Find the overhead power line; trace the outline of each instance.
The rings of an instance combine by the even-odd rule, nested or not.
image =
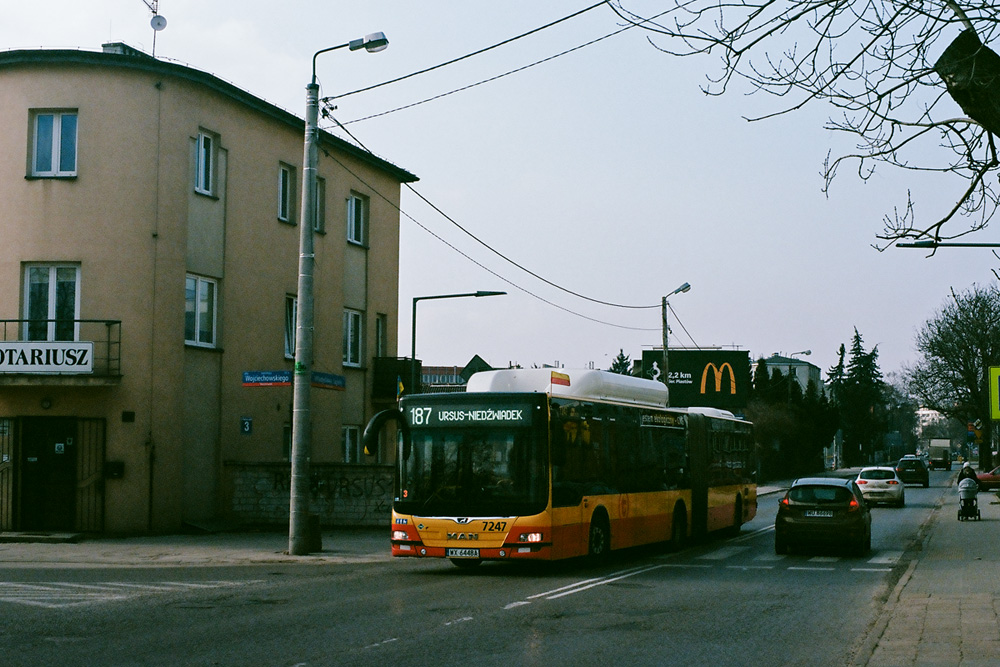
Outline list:
[[[365,92],[424,74],[462,61],[498,48],[564,22],[604,5],[609,4],[608,0],[604,0],[557,20],[495,44],[443,63],[390,80],[338,95],[323,98],[324,101],[337,99]]]

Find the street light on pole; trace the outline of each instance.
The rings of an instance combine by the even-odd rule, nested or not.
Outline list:
[[[662,319],[662,344],[663,348],[662,355],[663,368],[662,373],[664,379],[664,383],[667,388],[667,406],[669,406],[669,370],[668,347],[668,334],[669,330],[668,323],[668,298],[676,294],[688,292],[691,288],[690,283],[686,282],[666,296],[662,297],[661,311]]]
[[[478,291],[471,293],[449,294],[414,297],[412,301],[411,334],[411,355],[410,362],[411,368],[409,393],[415,393],[417,385],[416,356],[416,325],[417,303],[422,300],[443,299],[471,297],[483,297],[505,295],[508,293],[501,291]]]
[[[791,396],[791,381],[793,373],[794,373],[795,382],[801,386],[801,384],[798,379],[797,369],[793,367],[790,362],[788,368],[789,374],[788,378],[789,382],[788,386],[789,390],[789,399]],[[790,353],[789,358],[794,358],[795,355],[800,355],[807,356],[811,355],[811,349],[802,351]]]
[[[315,536],[311,534],[309,511],[309,467],[311,452],[310,386],[312,373],[314,305],[313,286],[314,260],[313,237],[317,206],[316,197],[316,181],[318,162],[318,85],[316,79],[316,59],[320,54],[343,48],[373,52],[384,50],[389,43],[383,33],[377,32],[349,42],[317,51],[312,58],[312,76],[307,88],[304,142],[302,209],[300,228],[294,369],[293,378],[293,403],[289,532],[289,555],[305,555],[313,549]]]

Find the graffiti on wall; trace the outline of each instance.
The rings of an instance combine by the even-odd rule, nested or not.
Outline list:
[[[310,499],[311,511],[319,515],[322,523],[345,526],[358,525],[388,525],[391,515],[393,484],[392,469],[388,467],[330,465],[326,466],[314,464],[310,473]],[[231,463],[230,471],[234,481],[234,492],[231,505],[235,514],[248,521],[268,523],[287,516],[290,490],[290,476],[287,464],[242,466]]]

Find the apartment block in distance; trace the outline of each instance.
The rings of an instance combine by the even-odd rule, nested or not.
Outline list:
[[[226,519],[258,523],[287,523],[291,407],[300,224],[315,229],[315,321],[312,455],[316,509],[325,523],[337,520],[389,524],[385,498],[391,491],[391,450],[366,458],[360,449],[360,430],[380,404],[373,390],[374,358],[396,355],[400,188],[416,176],[326,132],[320,132],[319,211],[314,220],[304,220],[300,208],[304,120],[206,72],[151,57],[122,44],[105,44],[103,50],[15,50],[0,53],[0,385],[0,531],[166,532]]]

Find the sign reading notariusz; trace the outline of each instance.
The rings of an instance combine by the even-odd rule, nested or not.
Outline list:
[[[0,341],[0,373],[42,374],[93,373],[93,342],[87,341]]]

